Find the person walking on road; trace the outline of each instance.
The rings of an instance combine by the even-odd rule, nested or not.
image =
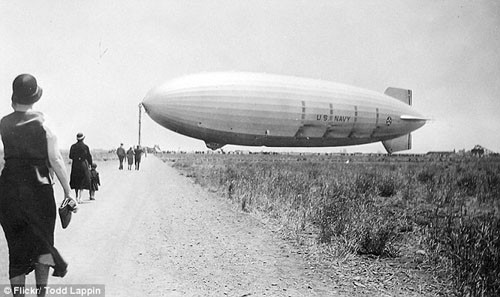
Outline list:
[[[126,156],[126,153],[124,148],[123,147],[123,143],[121,143],[119,148],[117,148],[116,152],[119,159],[119,170],[123,170],[123,162]]]
[[[142,148],[138,145],[137,144],[135,151],[134,149],[135,161],[135,170],[139,170],[141,159],[143,152]]]
[[[132,147],[131,146],[127,152],[128,169],[129,170],[133,169],[132,168],[132,166],[134,162],[134,151]]]
[[[98,189],[100,185],[100,179],[99,174],[96,169],[97,168],[97,164],[95,163],[93,163],[91,167],[90,174],[90,196],[90,200],[95,200],[95,192],[99,190]]]
[[[71,173],[70,180],[70,184],[71,188],[75,190],[76,195],[76,199],[78,203],[82,203],[82,193],[84,189],[89,190],[90,188],[90,165],[93,163],[89,148],[83,141],[85,137],[82,133],[78,133],[76,137],[77,137],[77,142],[71,146],[70,151],[69,157],[72,161]]]
[[[63,189],[65,198],[69,199],[70,206],[76,211],[76,202],[73,200],[64,161],[58,148],[56,135],[49,129],[44,113],[32,110],[33,105],[42,97],[42,90],[38,85],[35,77],[29,74],[21,74],[15,78],[13,85],[12,106],[14,112],[2,118],[0,122],[0,132],[4,148],[4,154],[5,164],[0,177],[0,223],[5,234],[9,251],[9,277],[13,296],[24,296],[25,283],[27,274],[34,270],[38,296],[45,296],[50,266],[54,269],[53,276],[64,277],[67,271],[67,264],[54,246],[54,233],[56,217],[56,207],[50,169],[54,171]]]

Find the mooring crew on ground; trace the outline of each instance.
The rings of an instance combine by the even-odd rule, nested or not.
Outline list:
[[[119,148],[117,148],[116,152],[119,159],[119,170],[123,170],[123,162],[126,156],[126,153],[124,148],[123,147],[123,143],[121,143]]]
[[[77,142],[71,146],[70,151],[69,157],[72,161],[71,174],[70,179],[70,183],[71,189],[74,189],[76,194],[76,199],[78,203],[82,203],[82,193],[84,189],[89,190],[90,188],[90,165],[93,163],[89,148],[83,141],[85,137],[82,133],[78,133],[76,137],[77,138]]]
[[[0,222],[5,234],[9,250],[9,276],[13,292],[18,292],[25,286],[25,275],[34,270],[37,287],[41,289],[37,296],[44,296],[48,278],[49,266],[54,268],[53,276],[63,277],[66,273],[67,264],[54,246],[54,232],[56,216],[56,208],[51,177],[49,173],[49,168],[53,169],[64,191],[65,197],[70,198],[70,188],[64,162],[57,145],[56,137],[47,126],[46,119],[42,113],[32,110],[33,104],[39,100],[42,95],[42,91],[33,75],[23,74],[15,78],[13,85],[12,105],[14,112],[1,119],[0,126],[0,132],[4,146],[4,154],[5,164],[0,179]],[[76,203],[71,199],[70,204],[76,207]],[[14,296],[24,296],[24,294],[14,294]]]

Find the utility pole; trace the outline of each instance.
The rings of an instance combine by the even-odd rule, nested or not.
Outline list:
[[[138,144],[140,147],[141,143],[141,124],[142,108],[142,103],[139,103],[138,108],[139,106],[139,120],[138,124],[139,122],[138,129]]]

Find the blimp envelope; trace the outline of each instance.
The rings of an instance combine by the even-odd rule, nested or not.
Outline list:
[[[319,80],[286,76],[257,73],[231,72],[218,72],[189,75],[175,79],[150,90],[143,101],[143,106],[150,117],[159,124],[175,132],[205,141],[209,148],[215,149],[227,144],[255,146],[284,147],[326,147],[355,145],[381,141],[389,153],[412,148],[410,133],[425,124],[426,119],[411,107],[412,94],[411,90],[396,88],[388,88],[384,94],[342,84]]]

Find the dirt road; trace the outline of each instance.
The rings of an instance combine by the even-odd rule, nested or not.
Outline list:
[[[342,295],[337,286],[319,271],[312,269],[302,257],[293,251],[293,246],[282,240],[266,226],[248,214],[240,212],[223,200],[203,190],[152,155],[143,160],[141,171],[118,171],[116,161],[98,163],[102,186],[93,202],[85,201],[67,229],[62,230],[58,220],[56,230],[56,246],[70,264],[67,276],[62,279],[50,277],[51,284],[105,284],[106,296],[335,296]],[[3,284],[7,282],[7,254],[4,236],[0,240],[0,276]],[[34,278],[32,273],[27,280],[33,284]],[[62,198],[59,184],[57,200]]]

